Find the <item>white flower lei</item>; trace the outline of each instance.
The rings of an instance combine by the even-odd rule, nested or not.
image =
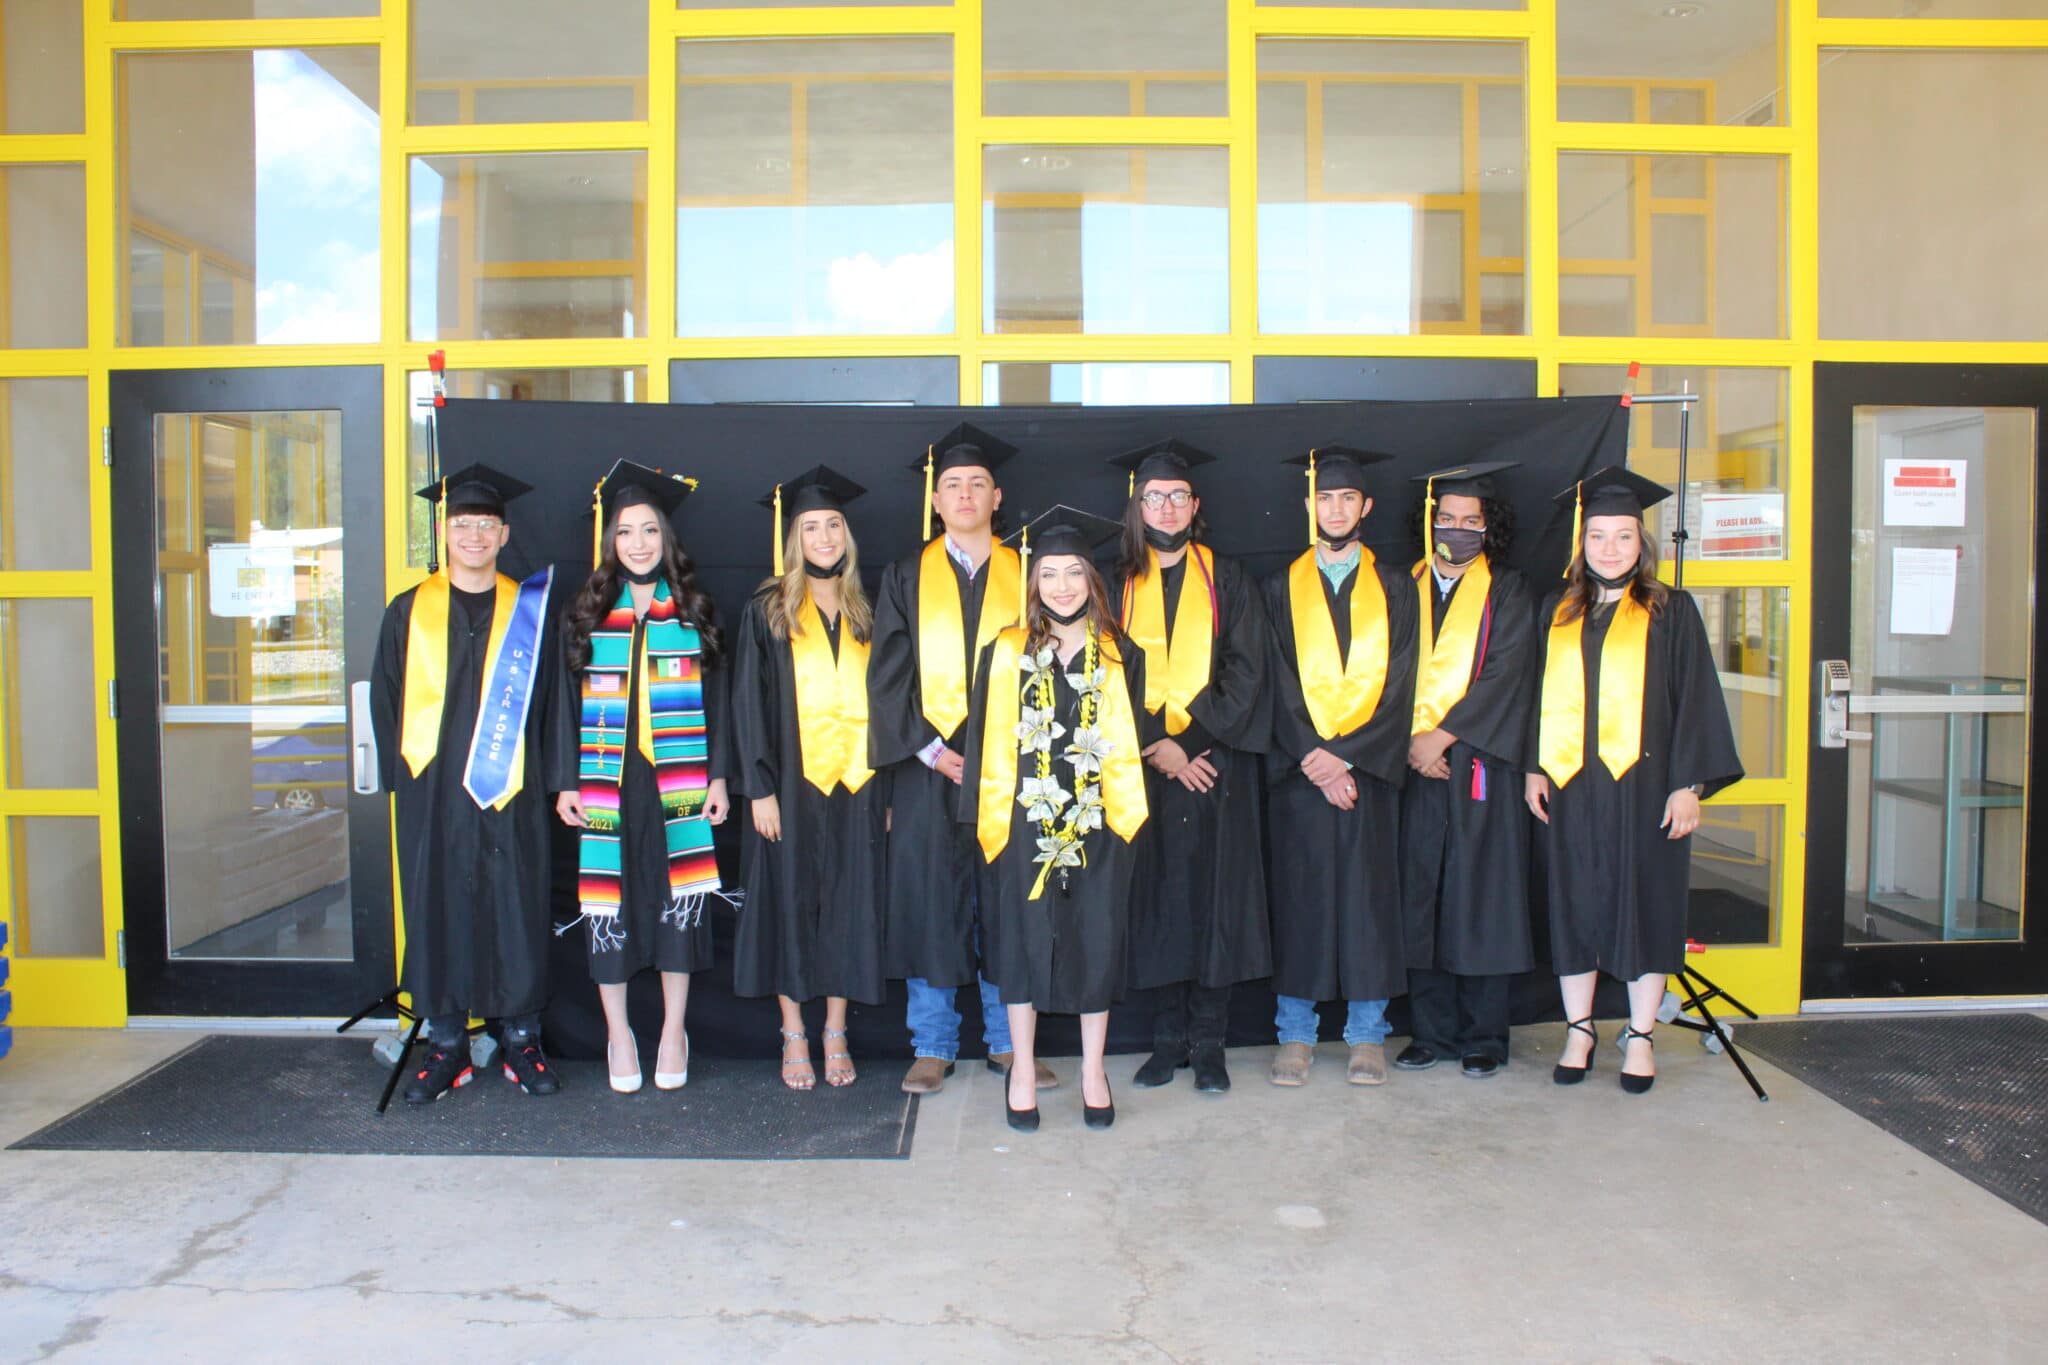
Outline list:
[[[1084,837],[1105,824],[1101,782],[1102,762],[1116,750],[1098,728],[1107,669],[1100,664],[1096,633],[1090,629],[1078,670],[1064,676],[1081,697],[1077,724],[1061,755],[1076,777],[1073,793],[1061,786],[1053,761],[1053,746],[1069,731],[1057,720],[1054,687],[1056,652],[1050,643],[1035,655],[1023,654],[1020,719],[1015,731],[1020,754],[1035,760],[1036,775],[1022,779],[1016,799],[1041,829],[1034,863],[1043,865],[1031,898],[1036,899],[1050,871],[1059,869],[1064,887],[1068,869],[1085,866]]]

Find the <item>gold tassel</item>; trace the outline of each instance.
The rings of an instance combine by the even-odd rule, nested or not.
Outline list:
[[[443,555],[452,558],[452,547],[448,539],[447,522],[447,479],[445,475],[440,479],[440,496],[437,501],[435,511],[439,524],[440,545]]]
[[[1435,475],[1431,475],[1426,484],[1425,518],[1424,522],[1425,536],[1427,543],[1425,560],[1442,551],[1435,541],[1434,513],[1436,504],[1434,494]],[[1446,553],[1445,558],[1450,558]]]
[[[592,554],[593,570],[601,565],[602,555],[602,539],[604,528],[604,515],[602,505],[602,479],[593,488],[593,529]]]
[[[1135,470],[1130,472],[1127,496],[1135,496]]]
[[[922,540],[929,541],[932,535],[931,519],[932,515],[932,501],[934,493],[934,475],[935,447],[928,444],[927,459],[925,469],[925,489]]]
[[[1571,548],[1567,566],[1562,577],[1569,579],[1572,565],[1578,561],[1582,553],[1583,513],[1583,481],[1579,481],[1575,486],[1575,498]]]
[[[1019,601],[1017,623],[1019,628],[1028,630],[1029,553],[1028,525],[1023,528],[1020,537],[1020,568]]]
[[[1317,546],[1319,526],[1316,509],[1316,452],[1313,448],[1308,455],[1308,499],[1309,543],[1312,549]]]
[[[782,485],[777,483],[774,494],[774,533],[773,556],[774,574],[779,579],[785,574]]]

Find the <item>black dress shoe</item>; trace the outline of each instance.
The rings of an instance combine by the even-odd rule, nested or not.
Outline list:
[[[535,1039],[529,1038],[516,1044],[508,1040],[502,1049],[503,1073],[506,1080],[518,1085],[527,1095],[551,1095],[560,1090],[559,1078]]]
[[[432,1045],[427,1052],[425,1062],[413,1071],[404,1088],[404,1101],[411,1105],[423,1105],[437,1100],[455,1089],[469,1084],[473,1077],[466,1036],[458,1046]]]
[[[1088,1105],[1084,1098],[1084,1122],[1087,1127],[1093,1129],[1106,1129],[1112,1126],[1115,1119],[1115,1108],[1112,1095],[1111,1102],[1101,1107]]]
[[[1171,1083],[1177,1070],[1190,1066],[1190,1051],[1183,1046],[1170,1046],[1156,1047],[1153,1053],[1134,1075],[1133,1082],[1138,1088],[1157,1088]]]
[[[1496,1074],[1503,1064],[1501,1060],[1489,1054],[1475,1053],[1465,1055],[1461,1060],[1462,1075],[1474,1078],[1487,1078]]]
[[[1412,1042],[1393,1059],[1393,1065],[1399,1069],[1417,1071],[1428,1069],[1436,1065],[1442,1059],[1434,1049],[1419,1043]]]
[[[1027,1109],[1020,1110],[1011,1108],[1008,1099],[1008,1083],[1006,1074],[1001,1091],[1004,1113],[1009,1127],[1013,1130],[1024,1133],[1036,1132],[1039,1128],[1040,1118],[1039,1107],[1035,1104]]]
[[[1191,1055],[1196,1091],[1206,1093],[1227,1093],[1231,1085],[1225,1062],[1224,1047],[1219,1043],[1199,1044],[1192,1048]]]

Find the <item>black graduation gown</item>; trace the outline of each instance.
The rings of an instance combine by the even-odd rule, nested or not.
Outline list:
[[[1585,765],[1566,786],[1552,786],[1547,830],[1551,952],[1557,975],[1574,975],[1597,969],[1627,981],[1649,973],[1673,973],[1683,964],[1691,854],[1691,837],[1674,841],[1659,827],[1670,792],[1698,783],[1709,796],[1741,778],[1742,769],[1706,631],[1693,598],[1676,590],[1648,631],[1640,759],[1617,781],[1597,756],[1600,655],[1613,614],[1611,607],[1594,610],[1582,631],[1586,695]],[[1540,718],[1533,715],[1528,727],[1526,762],[1530,771],[1539,769]],[[1547,628],[1537,634],[1538,698],[1547,650]],[[1552,594],[1537,615],[1540,626],[1553,619],[1559,594]]]
[[[1213,640],[1210,683],[1189,706],[1191,725],[1176,739],[1191,758],[1206,753],[1217,770],[1217,783],[1208,793],[1196,793],[1145,765],[1150,816],[1136,843],[1138,861],[1131,902],[1129,986],[1141,989],[1187,982],[1215,988],[1270,975],[1272,965],[1261,828],[1259,758],[1269,745],[1270,717],[1264,694],[1267,660],[1265,607],[1255,585],[1239,564],[1219,556],[1213,561],[1221,627]],[[1187,558],[1162,573],[1162,598],[1169,635],[1190,565]],[[1158,716],[1138,715],[1145,744],[1167,737],[1163,706]],[[1123,602],[1124,584],[1120,582],[1111,601]]]
[[[1416,594],[1406,574],[1377,564],[1355,569],[1335,592],[1319,571],[1324,600],[1333,617],[1340,658],[1349,647],[1351,598],[1361,572],[1377,572],[1386,596],[1389,636],[1387,678],[1373,717],[1351,733],[1326,742],[1315,732],[1299,681],[1287,569],[1264,581],[1271,647],[1272,746],[1267,759],[1269,829],[1272,849],[1273,989],[1278,994],[1316,999],[1379,1000],[1406,993],[1406,962],[1399,891],[1400,795],[1410,736],[1417,630]],[[1299,768],[1300,760],[1319,746],[1352,764],[1359,797],[1349,812],[1333,807]]]
[[[985,972],[1006,1004],[1030,1004],[1043,1013],[1082,1014],[1106,1011],[1122,993],[1133,875],[1139,862],[1135,848],[1107,826],[1084,837],[1085,866],[1069,870],[1069,890],[1062,892],[1055,872],[1037,901],[1027,899],[1041,866],[1034,861],[1041,830],[1011,794],[1009,842],[993,864],[984,862],[975,833],[983,722],[990,685],[1021,686],[1023,674],[992,680],[988,673],[993,644],[980,657],[967,735],[966,774],[956,803],[960,826],[982,864],[980,914]],[[1053,689],[1057,717],[1071,735],[1078,722],[1081,695],[1065,681],[1067,666],[1078,667],[1079,657],[1055,670]],[[1124,679],[1135,717],[1143,714],[1144,652],[1126,641],[1122,645]],[[1074,776],[1054,745],[1055,775],[1071,794]],[[1036,774],[1034,761],[1018,756],[1017,781]]]
[[[1511,568],[1491,565],[1490,623],[1485,629],[1486,653],[1465,693],[1440,724],[1458,738],[1447,751],[1449,779],[1424,778],[1411,769],[1406,773],[1402,804],[1403,896],[1408,966],[1475,976],[1520,973],[1535,965],[1527,900],[1529,825],[1521,763],[1530,711],[1536,635],[1531,599],[1521,576]],[[1439,593],[1431,568],[1424,567],[1422,581],[1431,595],[1434,631],[1439,631],[1466,579],[1455,580],[1450,598]]]
[[[459,591],[450,591],[447,675],[437,756],[416,779],[400,754],[405,670],[411,615],[417,589],[408,589],[386,606],[372,670],[372,713],[383,786],[395,799],[395,838],[405,936],[401,984],[411,995],[413,1008],[427,1016],[469,1012],[492,1018],[538,1012],[546,998],[551,797],[547,777],[565,744],[573,750],[573,728],[559,723],[552,677],[557,670],[554,622],[544,622],[534,690],[524,734],[523,785],[504,811],[482,810],[461,786],[480,706],[484,666],[495,608],[494,594],[481,594],[472,615]]]
[[[744,611],[735,643],[732,668],[732,728],[735,750],[734,795],[756,800],[773,795],[781,808],[782,838],[774,843],[759,837],[744,817],[746,902],[739,917],[734,954],[734,990],[741,996],[785,995],[802,1002],[819,996],[839,996],[878,1005],[886,992],[882,958],[885,894],[887,781],[875,774],[854,794],[837,783],[828,796],[804,778],[791,642],[774,637],[757,594]],[[835,658],[842,642],[839,622],[825,627]]]
[[[684,929],[673,916],[664,921],[670,898],[665,822],[655,769],[639,749],[639,684],[637,666],[628,673],[627,729],[621,791],[621,904],[618,924],[625,934],[622,946],[589,952],[590,975],[597,984],[623,984],[644,968],[686,974],[713,965],[714,942],[709,913],[699,915],[692,926]],[[730,779],[731,763],[727,659],[722,656],[702,665],[709,780]],[[565,666],[557,670],[563,714],[578,718],[554,783],[562,790],[578,789],[582,677]],[[628,656],[638,662],[645,627],[644,619],[635,622]]]
[[[875,601],[869,673],[870,763],[888,783],[892,832],[887,844],[887,910],[885,918],[885,972],[891,979],[920,977],[936,988],[959,987],[977,980],[973,894],[980,857],[970,833],[962,833],[953,817],[960,789],[917,756],[937,734],[923,714],[919,676],[918,633],[921,554],[888,565],[881,576]],[[967,686],[971,693],[975,638],[990,576],[987,562],[970,578],[948,555],[960,601]],[[959,731],[944,737],[950,749],[964,754],[966,742]],[[997,603],[992,610],[1014,612],[1016,603]]]

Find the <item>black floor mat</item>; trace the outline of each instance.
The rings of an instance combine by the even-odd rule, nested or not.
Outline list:
[[[2043,1222],[2048,1222],[2048,1021],[2025,1012],[1965,1016],[1783,1021],[1743,1024],[1734,1031],[1738,1046],[1781,1067],[1805,1083]]]
[[[388,1070],[373,1058],[368,1038],[215,1036],[198,1043],[13,1146],[20,1149],[731,1159],[908,1158],[912,1144],[917,1100],[898,1089],[900,1067],[883,1065],[847,1088],[791,1092],[780,1083],[774,1062],[703,1059],[692,1064],[688,1086],[672,1093],[654,1090],[651,1074],[640,1093],[619,1096],[608,1088],[601,1062],[561,1062],[562,1092],[548,1097],[526,1097],[494,1067],[436,1103],[414,1109],[397,1096],[383,1117],[373,1111]]]

